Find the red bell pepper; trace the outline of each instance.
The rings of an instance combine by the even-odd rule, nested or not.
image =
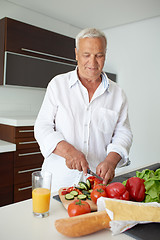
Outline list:
[[[141,179],[137,177],[132,177],[128,179],[126,183],[126,188],[129,192],[130,196],[130,200],[136,201],[138,202],[142,202],[144,200],[145,196],[145,189],[144,180]]]
[[[90,181],[91,185],[91,189],[93,189],[95,185],[99,184],[103,184],[101,183],[104,181],[100,180],[94,176],[89,176],[87,179]]]
[[[114,183],[110,183],[106,188],[107,197],[110,198],[114,198],[124,200],[129,200],[130,198],[129,193],[126,189],[126,188],[122,183],[118,182],[112,182]]]

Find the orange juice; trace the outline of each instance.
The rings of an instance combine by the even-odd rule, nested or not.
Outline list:
[[[50,190],[45,188],[35,188],[32,192],[32,196],[33,208],[33,212],[36,213],[44,213],[49,211],[50,199]]]

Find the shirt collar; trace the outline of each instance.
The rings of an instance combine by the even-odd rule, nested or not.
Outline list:
[[[104,72],[101,73],[102,80],[102,84],[105,90],[107,90],[109,93],[109,80],[106,73]]]
[[[77,71],[78,67],[76,65],[76,69],[72,72],[74,73],[72,74],[69,82],[69,86],[70,88],[79,80]]]
[[[73,76],[72,74],[70,80],[69,84],[70,89],[75,83],[79,81],[78,72],[78,68],[76,65],[76,68],[73,72]],[[102,79],[102,84],[105,90],[109,91],[109,80],[105,72],[102,71],[101,75]]]

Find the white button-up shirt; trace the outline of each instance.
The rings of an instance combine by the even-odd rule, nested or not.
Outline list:
[[[47,88],[46,94],[35,124],[35,136],[40,146],[41,151],[45,159],[42,168],[52,172],[52,187],[53,191],[57,191],[60,187],[71,186],[75,183],[76,184],[82,179],[83,173],[76,170],[68,169],[63,158],[52,153],[60,141],[64,140],[71,144],[76,148],[84,153],[89,164],[90,169],[95,171],[98,164],[104,160],[109,152],[116,152],[122,156],[122,159],[117,166],[121,166],[126,164],[128,160],[128,156],[132,141],[132,135],[128,118],[128,108],[126,96],[121,88],[107,77],[105,73],[102,73],[102,81],[101,83],[95,92],[90,102],[89,99],[87,90],[81,83],[78,77],[77,69],[65,74],[59,75],[52,79]]]

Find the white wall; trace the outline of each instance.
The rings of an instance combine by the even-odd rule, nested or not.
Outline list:
[[[30,24],[49,30],[72,37],[74,37],[78,34],[79,30],[79,29],[71,25],[57,20],[47,16],[41,14],[19,6],[10,2],[4,1],[5,0],[0,0],[0,19],[4,17],[8,17]]]
[[[35,12],[24,8],[6,1],[0,0],[0,19],[6,17],[12,18],[17,20],[43,28],[52,31],[68,36],[75,38],[80,29],[74,27],[70,25],[63,22],[58,21],[54,19]],[[45,93],[45,89],[24,88],[20,88],[8,87],[0,86],[0,114],[6,111],[21,112],[26,111],[37,114],[41,105]]]
[[[106,70],[117,73],[118,83],[125,91],[127,95],[129,103],[129,113],[131,125],[134,137],[130,155],[130,157],[132,164],[129,168],[134,168],[155,162],[160,161],[160,107],[160,17],[158,17],[110,29],[104,31],[108,39],[108,48],[107,59],[105,67]]]

